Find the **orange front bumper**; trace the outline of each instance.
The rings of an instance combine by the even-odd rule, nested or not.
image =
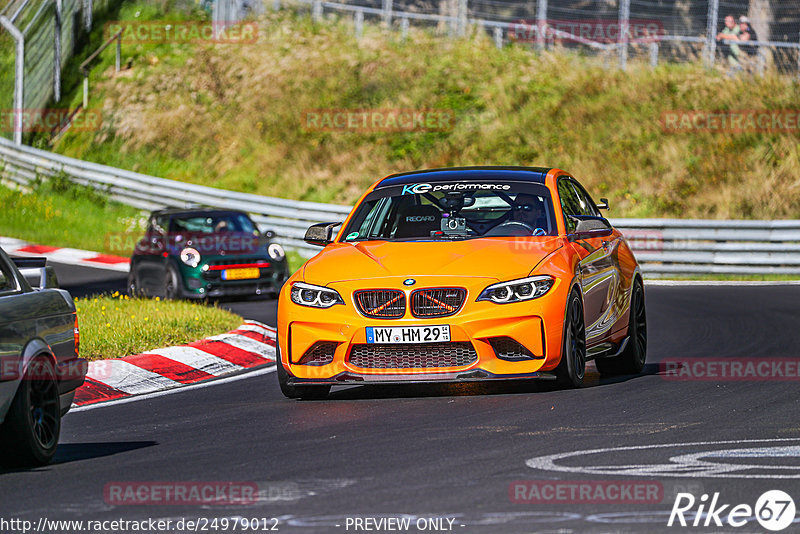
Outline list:
[[[565,304],[569,286],[558,279],[548,293],[537,299],[509,304],[475,301],[483,289],[499,280],[486,277],[459,278],[430,276],[418,278],[414,288],[463,286],[467,291],[466,302],[457,314],[441,318],[415,318],[408,312],[400,319],[370,319],[359,313],[352,298],[353,291],[370,288],[403,288],[403,278],[392,277],[331,283],[326,286],[338,290],[345,303],[325,309],[310,308],[293,303],[290,298],[290,288],[295,277],[289,280],[281,293],[278,308],[278,340],[282,364],[296,383],[323,383],[419,381],[445,381],[492,378],[536,377],[542,372],[552,371],[560,361]],[[350,360],[353,347],[367,345],[366,327],[450,325],[451,343],[470,344],[476,356],[463,365],[440,367],[359,367]],[[336,344],[332,360],[324,365],[304,365],[298,363],[317,342],[331,342]],[[525,347],[532,357],[513,362],[499,356],[493,345],[500,338],[509,338]],[[410,345],[409,350],[425,354],[426,343]],[[380,350],[381,346],[370,345],[368,351]]]

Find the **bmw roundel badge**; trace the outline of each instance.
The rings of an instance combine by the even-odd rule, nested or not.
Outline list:
[[[405,280],[404,279],[403,284],[406,286],[411,286],[415,284],[417,280],[410,278]]]

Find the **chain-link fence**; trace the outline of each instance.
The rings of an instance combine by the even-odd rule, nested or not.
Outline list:
[[[410,24],[432,26],[451,35],[463,35],[475,27],[487,31],[499,46],[513,42],[539,49],[563,48],[604,55],[625,68],[629,60],[640,60],[655,65],[662,61],[703,61],[708,65],[718,65],[734,73],[740,71],[762,74],[771,69],[783,73],[800,74],[800,2],[791,0],[529,0],[338,0],[265,0],[267,6],[276,9],[285,7],[309,9],[313,16],[319,18],[327,11],[353,16],[358,34],[362,31],[364,21],[375,20],[405,34]],[[218,0],[237,3],[245,0]]]
[[[36,120],[36,116],[47,112],[43,109],[50,102],[59,102],[61,98],[61,77],[62,67],[73,54],[80,36],[91,30],[93,15],[97,11],[107,9],[109,0],[11,0],[5,3],[0,1],[0,75],[0,112],[2,119],[1,136],[12,136],[18,144],[26,127],[22,122]]]

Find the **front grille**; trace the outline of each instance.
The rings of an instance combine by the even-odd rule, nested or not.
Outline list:
[[[534,359],[538,358],[521,344],[509,337],[496,337],[488,339],[498,358],[507,361],[524,361]]]
[[[405,313],[405,295],[402,291],[387,289],[377,289],[375,290],[365,290],[354,292],[354,298],[357,306],[360,312],[367,317],[380,318],[401,318]]]
[[[443,343],[413,344],[353,344],[349,358],[349,362],[355,367],[370,369],[430,368],[459,367],[469,365],[477,361],[477,353],[470,342],[445,342]]]
[[[415,290],[411,295],[411,311],[414,316],[423,318],[432,317],[443,317],[452,315],[458,312],[465,300],[466,292],[463,288],[432,288]]]
[[[334,353],[338,345],[336,342],[330,342],[320,341],[313,344],[304,354],[298,362],[298,364],[302,365],[319,366],[326,365],[332,362],[334,357]]]

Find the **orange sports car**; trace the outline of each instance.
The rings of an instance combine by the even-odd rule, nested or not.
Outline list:
[[[517,167],[472,167],[427,170],[387,176],[368,189],[343,223],[323,223],[309,227],[304,240],[325,248],[288,279],[279,296],[277,377],[282,391],[289,398],[325,397],[334,385],[383,384],[536,378],[554,379],[575,388],[583,383],[586,361],[594,359],[601,374],[638,373],[644,366],[647,341],[645,296],[639,266],[624,237],[600,214],[609,202],[595,203],[575,178],[560,169]]]

